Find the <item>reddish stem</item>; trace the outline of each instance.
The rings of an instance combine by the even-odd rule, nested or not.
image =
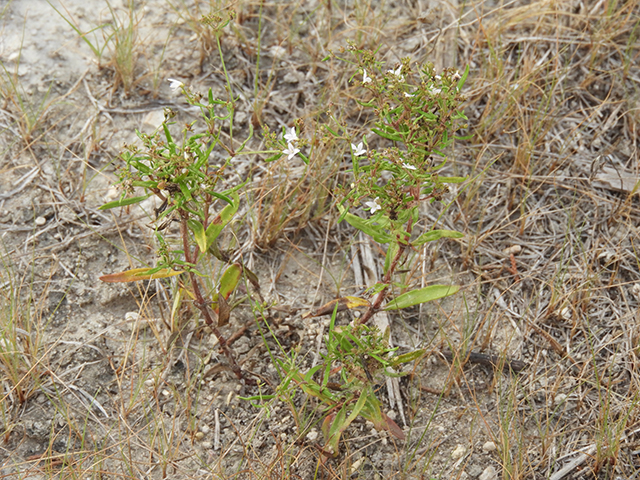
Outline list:
[[[196,298],[195,305],[202,313],[207,326],[209,326],[219,342],[220,348],[228,360],[231,368],[238,379],[243,380],[244,378],[242,372],[229,348],[226,340],[217,327],[213,320],[207,303],[201,293],[196,275],[190,271],[189,275],[194,294]],[[191,252],[188,239],[188,229],[187,225],[188,213],[184,210],[180,208],[181,222],[181,231],[183,242],[185,261],[188,263],[193,263],[191,257]]]

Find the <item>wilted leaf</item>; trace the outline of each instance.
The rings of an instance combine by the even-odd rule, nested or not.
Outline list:
[[[218,296],[218,327],[222,327],[229,323],[231,309],[229,305],[224,296]]]
[[[207,248],[207,240],[205,232],[202,223],[196,220],[189,219],[187,222],[189,227],[193,233],[195,239],[198,246],[202,252],[206,252]]]
[[[181,274],[184,271],[178,271],[167,268],[157,270],[148,268],[136,268],[138,269],[133,269],[122,272],[101,276],[99,279],[104,282],[109,283],[118,283],[129,282],[153,279],[166,278]]]
[[[307,313],[303,318],[313,317],[325,315],[331,315],[336,309],[336,303],[338,312],[359,307],[365,307],[370,305],[369,301],[360,297],[346,296],[329,302],[312,312]]]
[[[219,293],[227,300],[231,294],[235,289],[237,285],[241,275],[242,271],[242,265],[236,263],[227,268],[227,269],[220,279]]]
[[[384,310],[396,310],[406,308],[423,303],[446,297],[455,293],[459,290],[458,286],[433,285],[421,289],[417,289],[403,294],[391,301],[385,306]]]

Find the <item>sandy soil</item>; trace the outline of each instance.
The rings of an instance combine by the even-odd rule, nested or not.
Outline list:
[[[192,118],[165,78],[178,78],[200,89],[225,94],[217,52],[202,50],[203,41],[191,27],[182,6],[156,0],[134,5],[138,36],[132,85],[114,69],[112,42],[100,61],[47,1],[21,0],[3,5],[0,57],[3,66],[1,119],[0,231],[3,253],[2,288],[22,284],[18,295],[27,302],[39,347],[24,378],[25,398],[4,378],[0,470],[5,478],[229,478],[364,478],[548,478],[585,450],[581,467],[554,479],[637,474],[637,379],[635,351],[638,338],[638,196],[629,195],[638,176],[635,139],[613,140],[625,132],[626,87],[584,86],[585,103],[618,95],[623,109],[605,104],[591,128],[557,139],[578,120],[571,116],[585,106],[563,105],[550,113],[559,119],[546,132],[547,155],[525,166],[509,126],[487,134],[487,147],[465,144],[453,156],[449,172],[472,177],[469,189],[457,193],[443,227],[464,231],[465,239],[431,246],[413,260],[424,263],[424,279],[457,283],[465,288],[461,295],[392,319],[394,343],[406,349],[423,343],[434,352],[411,376],[401,378],[403,412],[386,404],[386,411],[408,434],[404,443],[360,420],[345,433],[344,451],[320,468],[322,437],[316,405],[298,392],[290,404],[276,401],[261,409],[238,397],[258,394],[258,389],[240,384],[224,367],[212,335],[193,333],[176,337],[167,322],[171,304],[167,283],[104,284],[97,277],[154,262],[154,239],[144,210],[103,212],[97,208],[119,194],[113,187],[121,146],[136,141],[135,130],[151,132],[161,121],[165,105],[177,109],[185,122]],[[276,2],[265,7],[260,80],[270,95],[260,119],[276,130],[310,114],[344,80],[318,59],[357,34],[363,16],[390,64],[407,55],[421,61],[436,54],[439,67],[458,64],[479,12],[470,8],[460,40],[447,28],[454,4],[389,2],[361,12],[343,6],[328,10],[318,1],[298,6]],[[250,220],[248,203],[233,230],[270,306],[266,319],[284,349],[300,348],[302,370],[310,366],[328,319],[302,317],[309,309],[353,289],[349,226],[291,208],[295,221],[272,234]],[[236,119],[239,132],[246,132],[254,116],[253,65],[259,5],[249,5],[222,37],[225,59],[238,94],[247,98]],[[244,303],[235,310],[225,333],[241,332],[233,346],[243,367],[278,383],[265,343],[277,351],[274,339],[262,340],[252,310]],[[52,3],[84,31],[114,20],[105,1]],[[524,362],[527,367],[518,374],[473,361],[454,369],[440,351],[463,346],[476,352]],[[470,123],[486,123],[487,102],[483,82],[470,80]],[[258,157],[239,166],[238,178],[252,174],[255,191],[277,171],[267,171]],[[617,461],[592,469],[595,449],[618,443]],[[190,326],[199,321],[194,310],[184,309],[180,321]],[[118,21],[126,22],[126,6],[112,2]],[[590,424],[613,437],[600,444]],[[425,223],[438,218],[438,209],[424,211]],[[87,36],[99,46],[105,41],[100,31]],[[596,165],[604,153],[616,159]],[[483,74],[472,62],[472,76]],[[461,47],[451,51],[449,37]]]

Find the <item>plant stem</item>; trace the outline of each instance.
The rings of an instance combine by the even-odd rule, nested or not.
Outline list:
[[[369,321],[379,309],[387,295],[392,276],[404,253],[406,246],[400,243],[398,250],[387,272],[381,282],[387,285],[379,292],[374,301],[368,308],[362,316],[354,322],[357,325],[363,324]]]
[[[195,274],[190,271],[189,275],[194,294],[196,298],[195,305],[201,312],[208,327],[209,326],[219,342],[220,348],[228,359],[231,369],[238,379],[245,380],[242,372],[229,348],[226,340],[217,327],[212,318],[207,303],[201,293],[198,280]],[[188,238],[188,228],[187,226],[188,212],[180,208],[181,221],[180,225],[184,251],[185,261],[192,264],[191,257],[191,253]]]

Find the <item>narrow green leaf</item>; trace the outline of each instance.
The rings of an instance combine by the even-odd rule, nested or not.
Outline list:
[[[394,241],[390,241],[385,258],[384,269],[384,275],[388,272],[392,262],[399,249],[398,242]]]
[[[469,66],[468,64],[465,68],[465,70],[457,84],[457,90],[460,92],[466,80],[469,73]]]
[[[432,285],[421,289],[417,289],[403,294],[391,301],[385,306],[384,310],[396,310],[405,308],[446,297],[455,293],[459,290],[459,286]]]
[[[344,214],[344,219],[355,228],[370,236],[379,243],[388,243],[394,239],[391,236],[385,233],[382,226],[372,224],[371,220],[366,220],[350,213],[344,213],[345,207],[339,205],[338,207],[341,213],[341,218]]]
[[[182,194],[187,201],[191,201],[192,199],[191,193],[188,187],[184,181],[185,180],[176,180],[182,193]]]
[[[467,180],[467,177],[445,177],[439,176],[438,178],[438,182],[440,183],[457,184],[462,183]]]
[[[394,134],[388,133],[376,128],[372,128],[372,131],[378,135],[384,138],[395,141],[402,141],[402,137],[396,134]]]
[[[122,199],[107,203],[103,205],[98,208],[100,210],[105,210],[113,208],[125,206],[141,202],[145,200],[151,196],[150,194],[142,196]]]
[[[460,232],[448,230],[433,230],[419,236],[416,240],[412,241],[411,244],[415,246],[423,245],[425,243],[438,240],[442,238],[460,238],[465,235]]]

